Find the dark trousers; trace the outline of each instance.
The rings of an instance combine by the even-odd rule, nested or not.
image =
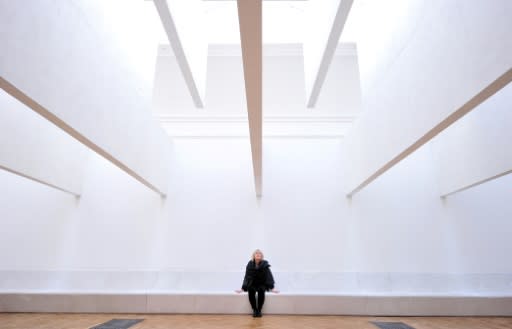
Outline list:
[[[257,311],[261,311],[265,300],[265,289],[261,288],[249,288],[248,291],[249,300],[251,305],[252,309]],[[258,294],[257,301],[256,300],[256,293]]]

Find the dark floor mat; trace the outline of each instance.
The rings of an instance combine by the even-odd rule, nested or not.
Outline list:
[[[144,320],[142,319],[113,319],[111,320],[106,322],[95,326],[90,328],[91,329],[126,329]]]
[[[372,321],[370,322],[381,329],[414,329],[414,328],[402,322],[380,322]]]

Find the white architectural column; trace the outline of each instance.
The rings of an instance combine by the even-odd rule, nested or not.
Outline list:
[[[205,21],[202,15],[201,1],[197,0],[153,0],[172,48],[190,93],[196,106],[202,108],[204,105],[204,97],[206,85],[206,73],[208,49],[208,45],[205,36],[205,30],[202,25]]]
[[[252,156],[256,195],[261,197],[262,191],[262,0],[238,0],[238,11],[243,62],[246,94],[250,135]]]
[[[43,118],[28,109],[21,103],[0,89],[0,168],[15,174],[76,196],[80,196],[83,176],[83,168],[87,153],[87,149],[59,129],[50,124]]]
[[[169,139],[150,114],[150,85],[143,84],[128,59],[129,51],[120,47],[113,32],[108,27],[102,1],[88,1],[56,2],[43,0],[32,3],[28,6],[22,1],[0,1],[0,45],[2,49],[0,60],[0,87],[8,93],[79,141],[111,162],[143,184],[164,197],[166,189],[169,163]],[[136,1],[118,1],[119,15],[131,15],[122,22],[127,25],[136,20],[135,11],[122,11],[127,6],[134,6]],[[129,48],[135,51],[140,45],[134,39]]]
[[[455,123],[432,141],[432,146],[439,168],[439,181],[441,196],[447,196],[502,176],[512,172],[512,149],[510,145],[512,138],[512,83],[506,86],[472,112]]]
[[[374,82],[367,90],[363,90],[363,112],[345,142],[346,155],[351,167],[346,175],[351,179],[346,191],[349,198],[453,123],[497,92],[512,80],[512,42],[508,42],[512,28],[512,2],[504,0],[485,2],[474,0],[458,2],[436,1],[423,1],[422,5],[411,6],[405,15],[419,19],[402,21],[393,19],[383,22],[410,32],[397,34],[396,38],[384,43],[374,43],[379,39],[381,31],[389,31],[394,29],[377,25],[366,41],[362,40],[358,51],[364,59],[359,63],[363,66],[380,56],[389,56],[389,51],[394,55],[383,63],[384,67],[373,68],[379,74],[373,77]]]
[[[333,57],[335,52],[342,32],[353,2],[353,0],[325,0],[323,1],[309,1],[306,13],[306,34],[304,42],[304,60],[306,87],[307,107],[314,107],[319,95]]]

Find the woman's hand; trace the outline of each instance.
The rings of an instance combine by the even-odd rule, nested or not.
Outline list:
[[[278,294],[279,292],[279,290],[278,290],[274,288],[274,289],[271,290],[272,293],[274,293]]]
[[[235,292],[239,294],[243,292],[243,290],[239,289],[235,290]]]

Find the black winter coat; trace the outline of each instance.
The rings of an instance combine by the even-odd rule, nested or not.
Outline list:
[[[259,289],[263,289],[267,291],[274,289],[274,279],[270,269],[270,264],[266,260],[262,260],[257,266],[254,260],[248,262],[246,267],[246,271],[242,286],[242,290],[246,291],[250,288]]]

